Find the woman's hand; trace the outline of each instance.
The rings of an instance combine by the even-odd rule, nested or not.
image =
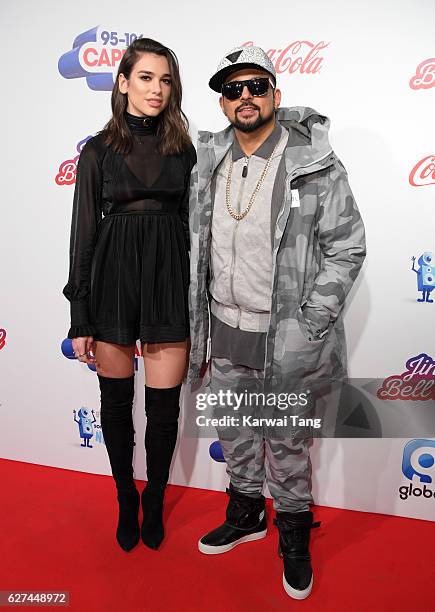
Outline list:
[[[93,353],[94,341],[93,336],[89,336],[85,337],[80,337],[72,339],[72,344],[75,356],[81,362],[91,365],[95,365],[95,357]]]

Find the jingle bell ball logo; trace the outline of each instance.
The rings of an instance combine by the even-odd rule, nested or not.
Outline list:
[[[399,487],[399,496],[401,500],[406,500],[412,497],[418,497],[435,500],[434,480],[435,474],[435,441],[428,439],[415,439],[408,442],[404,448],[402,463],[402,474],[411,482],[407,485],[403,485]]]
[[[136,39],[143,35],[132,32],[123,32],[102,26],[97,26],[78,35],[73,41],[72,48],[61,56],[58,62],[59,73],[66,79],[84,78],[89,88],[95,91],[112,91],[114,80],[118,67],[127,47]]]
[[[430,58],[423,61],[418,65],[416,69],[416,73],[411,77],[409,84],[411,89],[417,90],[422,89],[427,89],[431,88],[435,86],[435,58]]]
[[[78,142],[76,146],[77,154],[73,157],[69,159],[64,160],[60,165],[57,173],[55,179],[56,184],[60,186],[69,185],[75,184],[76,178],[77,165],[80,155],[82,149],[85,144],[92,136],[89,135],[84,139]]]
[[[383,400],[398,400],[427,401],[435,399],[435,362],[433,358],[425,353],[421,353],[408,359],[405,365],[406,369],[403,373],[386,378],[377,392],[378,399]]]

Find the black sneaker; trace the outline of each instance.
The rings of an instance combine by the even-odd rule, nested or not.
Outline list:
[[[286,592],[290,597],[300,600],[305,599],[311,593],[313,582],[313,575],[309,550],[309,544],[311,528],[319,528],[320,522],[313,523],[313,514],[309,511],[295,513],[277,512],[277,517],[274,521],[279,530],[279,555],[283,557],[284,564],[283,581],[283,585]]]
[[[229,551],[239,544],[264,538],[267,533],[267,519],[265,509],[265,497],[253,498],[236,491],[231,485],[227,492],[230,497],[226,512],[226,521],[220,526],[201,538],[198,543],[199,551],[205,554],[221,554]]]

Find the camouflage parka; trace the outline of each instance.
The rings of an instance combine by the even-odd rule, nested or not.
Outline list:
[[[285,152],[285,194],[276,223],[272,247],[273,275],[271,312],[266,342],[265,377],[277,380],[298,379],[305,381],[321,378],[341,379],[347,376],[346,342],[341,312],[346,298],[362,266],[366,254],[364,226],[348,183],[346,170],[331,148],[328,139],[329,119],[306,107],[279,108],[275,117],[290,133]],[[191,276],[189,296],[191,338],[190,363],[186,381],[191,382],[199,378],[201,368],[210,358],[210,320],[208,283],[213,205],[213,176],[234,141],[234,129],[230,126],[215,134],[203,131],[198,134],[197,164],[192,171],[190,198]]]

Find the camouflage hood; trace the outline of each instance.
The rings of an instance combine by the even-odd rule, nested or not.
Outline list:
[[[347,180],[347,171],[331,149],[328,138],[329,119],[310,108],[292,107],[277,110],[277,121],[290,132],[285,152],[285,193],[273,236],[273,283],[271,312],[266,344],[265,376],[285,381],[290,378],[307,380],[331,376],[341,378],[346,376],[346,347],[341,313],[345,298],[359,272],[365,256],[365,240],[364,227]],[[210,345],[210,322],[207,279],[210,254],[210,232],[214,201],[212,179],[218,166],[231,146],[235,130],[231,126],[215,134],[203,131],[198,136],[198,162],[192,173],[190,199],[191,269],[190,295],[191,349],[188,381],[198,379],[201,366],[208,360]]]
[[[330,122],[327,117],[308,107],[290,107],[288,108],[279,108],[276,114],[277,121],[284,127],[291,132],[294,140],[293,145],[296,149],[292,151],[293,155],[289,156],[290,150],[286,150],[286,159],[293,165],[304,166],[327,156],[331,151],[328,136]],[[198,131],[198,153],[201,148],[204,155],[198,155],[198,168],[202,168],[202,164],[208,165],[208,170],[213,172],[225,156],[234,139],[234,131],[231,125],[221,131],[216,133],[205,131]]]

